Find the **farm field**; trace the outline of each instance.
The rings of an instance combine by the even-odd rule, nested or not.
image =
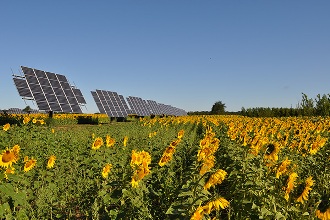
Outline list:
[[[189,116],[142,119],[130,122],[114,122],[96,125],[78,125],[63,116],[50,121],[37,115],[28,117],[20,116],[17,124],[5,123],[0,131],[0,218],[5,219],[252,219],[330,219],[330,147],[329,142],[330,118],[314,117],[258,118],[236,116]]]

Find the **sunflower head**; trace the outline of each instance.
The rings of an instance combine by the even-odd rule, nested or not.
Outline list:
[[[319,204],[317,209],[322,213],[325,213],[330,207],[330,195],[326,194],[325,194],[321,197],[321,201],[320,204]]]
[[[92,149],[94,149],[95,150],[100,148],[103,144],[103,139],[100,137],[99,137],[95,139],[92,145]]]
[[[52,155],[51,155],[48,160],[47,164],[47,168],[53,168],[54,164],[55,164],[56,156]]]
[[[24,172],[27,172],[31,170],[36,164],[36,160],[32,158],[28,160],[25,162],[24,168]]]
[[[266,155],[268,155],[268,156],[272,154],[273,152],[274,154],[275,149],[275,145],[273,144],[268,144],[266,148]]]
[[[4,150],[2,154],[0,154],[0,166],[7,168],[12,166],[12,164],[17,162],[19,157],[19,151],[20,149],[18,145],[16,145],[11,149]]]
[[[126,147],[127,146],[128,136],[125,136],[123,140],[123,145]]]
[[[10,127],[10,124],[8,123],[4,125],[3,128],[4,131],[8,131]]]
[[[103,178],[107,178],[109,173],[110,173],[112,166],[112,164],[107,164],[103,167],[102,174]]]
[[[29,123],[31,119],[29,118],[31,117],[26,116],[28,117],[24,117],[23,122],[23,124],[25,124]]]

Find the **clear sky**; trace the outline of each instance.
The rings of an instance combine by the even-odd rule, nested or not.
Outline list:
[[[313,98],[318,94],[330,94],[330,0],[324,0],[272,0],[267,1],[257,0],[207,0],[203,1],[187,0],[119,0],[115,1],[59,0],[55,1],[35,0],[0,0],[0,109],[7,109],[13,107],[24,108],[27,104],[20,98],[12,79],[12,71],[17,74],[21,65],[64,75],[81,90],[87,102],[85,113],[99,112],[90,92],[96,89],[114,91],[126,97],[131,96],[154,100],[160,103],[167,104],[189,111],[209,111],[214,103],[219,100],[226,104],[226,111],[238,111],[242,108],[259,107],[296,107],[302,96],[302,92]],[[37,106],[27,102],[33,109]]]

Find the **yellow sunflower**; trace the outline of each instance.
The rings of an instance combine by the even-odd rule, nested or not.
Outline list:
[[[151,162],[151,157],[149,153],[145,151],[137,152],[134,150],[133,149],[132,154],[131,162],[130,164],[134,171],[131,184],[132,184],[132,187],[137,187],[140,180],[141,180],[147,175],[150,173],[150,170],[148,166]]]
[[[303,205],[304,201],[307,201],[308,199],[309,191],[313,190],[312,189],[311,186],[313,186],[314,182],[311,176],[307,178],[305,182],[305,185],[302,191],[297,199],[297,202],[301,202]]]
[[[8,167],[4,173],[5,178],[8,180],[8,174],[14,174],[15,172],[15,168],[14,167],[10,167],[9,169]]]
[[[27,172],[31,170],[36,164],[36,159],[32,159],[34,158],[27,160],[25,163],[24,168],[24,172]]]
[[[319,219],[324,220],[330,220],[330,196],[325,194],[325,195],[322,196],[321,201],[316,211],[316,215]]]
[[[179,139],[183,139],[182,138],[184,134],[184,130],[180,130],[178,133],[178,134],[177,138]]]
[[[209,171],[214,167],[215,163],[215,159],[214,155],[212,155],[210,156],[204,160],[203,159],[203,163],[202,166],[200,170],[200,174],[201,176],[208,172]]]
[[[94,149],[95,150],[100,148],[103,144],[103,139],[100,137],[99,137],[95,139],[92,145],[92,149]]]
[[[128,140],[128,136],[125,136],[123,140],[123,144],[126,148]]]
[[[275,143],[274,144],[270,143],[272,144],[268,144],[266,148],[266,152],[264,157],[266,160],[270,160],[272,162],[276,162],[278,159],[279,146]]]
[[[108,134],[106,137],[106,146],[109,147],[113,147],[115,143],[115,139],[110,137]]]
[[[47,168],[50,168],[48,169],[53,168],[54,164],[55,164],[56,156],[52,155],[51,155],[48,160],[47,164]]]
[[[112,165],[113,164],[107,164],[103,167],[102,174],[103,178],[107,178],[110,171],[111,171]]]
[[[23,123],[24,124],[25,124],[29,123],[31,119],[29,118],[31,117],[26,116],[25,118],[24,116]]]
[[[227,174],[227,172],[221,169],[220,169],[215,173],[211,175],[211,176],[205,185],[204,184],[204,189],[207,190],[213,186],[217,184],[221,184],[225,178]]]
[[[204,211],[203,207],[199,206],[194,213],[190,219],[191,220],[202,220],[204,215]]]
[[[7,168],[12,166],[12,164],[17,162],[19,158],[19,154],[20,148],[18,145],[16,145],[11,149],[4,150],[2,154],[0,154],[0,166]]]
[[[294,172],[290,174],[287,181],[287,186],[285,190],[285,194],[284,198],[288,201],[289,197],[289,193],[293,190],[296,184],[295,182],[298,176],[297,173]]]
[[[4,131],[8,131],[10,127],[10,124],[8,123],[4,125],[3,128]]]
[[[288,166],[289,166],[291,162],[292,161],[287,159],[289,158],[286,158],[277,169],[276,174],[276,178],[280,178],[279,177],[287,172],[288,172]]]
[[[221,197],[213,201],[208,202],[204,207],[203,205],[203,208],[204,212],[210,214],[213,210],[217,210],[224,209],[228,207],[230,203],[225,198]]]

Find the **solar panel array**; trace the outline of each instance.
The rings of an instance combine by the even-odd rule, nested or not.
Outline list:
[[[19,77],[15,76],[13,79],[20,96],[24,98],[29,98],[35,100],[39,109],[45,111],[63,112],[70,113],[82,113],[80,106],[80,104],[87,104],[80,90],[70,85],[66,77],[63,75],[53,73],[22,66],[21,67],[25,77]]]
[[[103,90],[97,90],[95,91],[91,91],[91,93],[97,106],[99,109],[100,113],[104,113],[108,115],[110,117],[127,117],[131,112],[123,96],[115,92]]]
[[[41,113],[37,110],[33,109],[31,109],[27,112],[22,109],[18,108],[10,108],[6,110],[0,110],[0,113],[15,114],[28,114],[33,113],[31,114],[37,113]]]
[[[20,96],[24,99],[35,100],[40,111],[48,111],[72,113],[82,113],[80,105],[87,104],[80,90],[75,87],[70,85],[67,79],[64,75],[57,74],[32,68],[21,66],[24,76],[14,76],[13,80]],[[178,116],[187,114],[184,110],[168,105],[162,104],[152,100],[145,100],[141,98],[132,96],[125,98],[117,93],[112,91],[101,90],[91,91],[91,93],[100,112],[106,114],[110,117],[126,117],[130,114],[135,114],[139,116],[160,115],[173,115]]]
[[[138,116],[163,115],[175,115],[173,116],[188,115],[184,110],[168,105],[158,103],[152,100],[144,100],[141,98],[133,96],[130,96],[126,98],[128,105],[126,104],[125,100],[122,95],[119,95],[115,92],[108,91],[102,90],[97,90],[95,91],[91,91],[93,97],[100,112],[101,113],[106,113],[110,117],[126,117],[130,114],[134,114]]]

